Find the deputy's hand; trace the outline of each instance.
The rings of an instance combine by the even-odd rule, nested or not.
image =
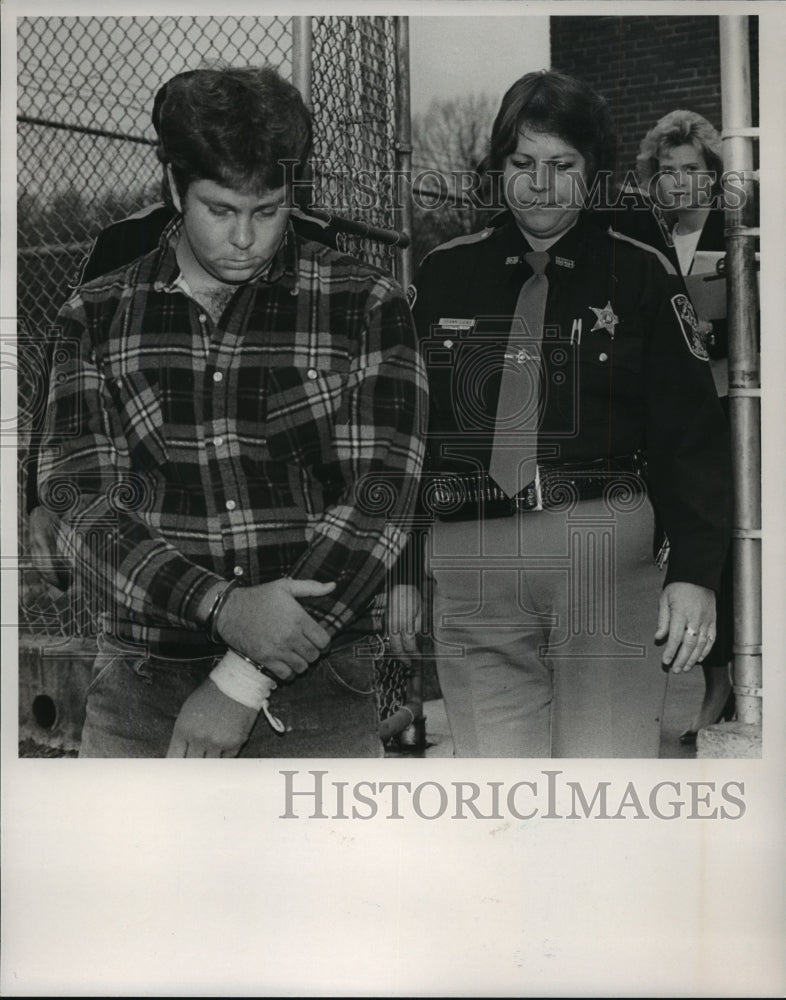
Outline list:
[[[248,657],[282,680],[289,680],[306,670],[330,643],[330,636],[308,613],[299,602],[301,598],[326,596],[334,589],[335,583],[320,583],[314,580],[298,580],[283,578],[273,582],[250,587],[238,587],[233,589],[220,611],[216,624],[217,631],[227,645]]]
[[[177,718],[166,757],[235,757],[249,737],[258,713],[254,710],[224,695],[212,681],[208,678],[186,699]]]
[[[683,582],[674,582],[665,587],[660,598],[658,624],[655,636],[656,642],[667,638],[662,658],[663,668],[670,668],[673,673],[686,672],[707,656],[715,640],[716,628],[716,604],[714,592],[706,588]]]
[[[390,656],[407,662],[418,651],[417,637],[421,630],[421,596],[418,587],[410,585],[398,585],[390,588],[388,593],[387,614],[388,651]]]

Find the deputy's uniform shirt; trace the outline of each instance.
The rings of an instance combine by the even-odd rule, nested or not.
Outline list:
[[[645,451],[650,489],[672,545],[665,582],[682,581],[717,589],[730,531],[730,467],[728,429],[720,408],[694,313],[684,292],[668,278],[656,256],[644,247],[603,231],[583,217],[548,252],[551,258],[546,273],[549,285],[544,326],[542,391],[545,395],[537,456],[545,462],[588,462]],[[427,468],[434,473],[475,473],[489,468],[500,377],[510,326],[521,286],[532,273],[523,256],[531,249],[512,219],[495,228],[453,240],[427,255],[409,296],[429,377],[431,403]]]

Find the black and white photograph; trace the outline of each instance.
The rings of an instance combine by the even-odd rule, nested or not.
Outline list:
[[[784,877],[784,499],[783,191],[786,15],[773,3],[425,3],[215,7],[53,3],[33,10],[14,0],[2,8],[2,198],[3,936],[0,977],[4,995],[341,996],[784,996]]]

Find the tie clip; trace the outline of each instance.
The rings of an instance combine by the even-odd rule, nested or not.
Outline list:
[[[536,360],[527,350],[523,348],[516,352],[506,351],[504,357],[505,360],[514,361],[516,364],[521,365],[528,361],[532,361]]]

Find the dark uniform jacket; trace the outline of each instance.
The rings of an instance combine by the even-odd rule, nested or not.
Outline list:
[[[658,208],[650,203],[646,203],[641,206],[624,211],[615,211],[608,218],[612,230],[636,239],[658,250],[668,261],[675,274],[681,272],[671,233],[674,226]],[[697,251],[716,251],[725,249],[724,228],[724,214],[721,208],[714,208],[709,211],[697,245]]]
[[[545,403],[539,434],[539,461],[582,463],[645,452],[650,490],[672,544],[666,582],[685,581],[717,590],[730,530],[730,465],[728,433],[689,300],[650,250],[605,231],[583,218],[549,249],[548,291],[543,344]],[[488,472],[501,369],[519,290],[532,272],[522,256],[531,249],[512,219],[503,225],[446,243],[425,257],[413,290],[413,312],[429,377],[431,401],[427,469],[439,474]]]
[[[614,212],[611,218],[611,229],[652,247],[658,253],[669,272],[682,277],[679,261],[672,237],[673,226],[659,209],[649,202],[638,208]],[[724,232],[725,223],[723,209],[713,207],[708,214],[695,251],[724,251],[726,247]],[[714,360],[728,357],[728,338],[727,323],[725,319],[713,319],[712,334],[706,341],[707,352]]]

